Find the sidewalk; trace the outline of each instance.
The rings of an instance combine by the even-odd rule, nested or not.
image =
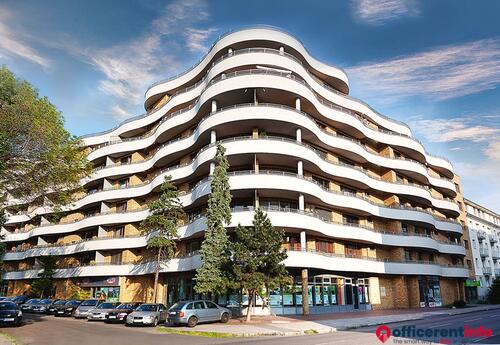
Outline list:
[[[352,312],[329,314],[316,314],[305,317],[299,315],[267,317],[256,317],[249,323],[244,322],[244,319],[234,319],[226,324],[215,323],[207,324],[200,324],[194,328],[182,327],[160,327],[167,329],[164,331],[181,332],[202,332],[219,333],[226,336],[244,337],[257,336],[285,336],[322,333],[327,333],[366,326],[421,319],[433,315],[455,315],[494,309],[500,309],[500,305],[480,305],[461,309],[435,308],[400,310],[380,310],[361,312]]]

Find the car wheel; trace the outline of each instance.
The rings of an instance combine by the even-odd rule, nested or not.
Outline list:
[[[188,320],[187,324],[189,328],[190,326],[191,328],[196,326],[198,322],[198,318],[195,316],[191,316]]]
[[[221,323],[227,323],[229,320],[229,314],[225,312],[225,313],[222,314],[221,319],[220,318]]]

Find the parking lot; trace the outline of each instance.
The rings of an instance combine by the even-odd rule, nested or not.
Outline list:
[[[13,336],[24,344],[50,345],[85,344],[93,344],[97,345],[102,344],[114,345],[135,344],[141,345],[146,344],[182,344],[186,345],[209,344],[214,344],[230,342],[230,339],[212,339],[204,337],[199,337],[171,334],[164,334],[160,333],[153,327],[126,327],[122,324],[106,324],[103,322],[89,322],[84,319],[77,320],[71,317],[59,318],[49,315],[24,314],[24,325],[17,327],[0,328],[0,330]]]

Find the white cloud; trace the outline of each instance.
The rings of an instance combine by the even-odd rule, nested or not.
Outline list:
[[[369,98],[374,96],[389,102],[412,96],[424,96],[440,100],[454,98],[479,92],[484,90],[496,88],[500,81],[500,38],[482,40],[461,44],[441,47],[431,50],[380,62],[369,62],[348,68],[347,72],[351,79],[353,85]]]
[[[15,16],[4,7],[0,7],[0,49],[6,56],[22,58],[37,64],[45,68],[51,67],[51,64],[49,60],[42,56],[33,48],[28,45],[20,36],[26,36],[22,31],[12,29],[12,23],[15,22]]]
[[[204,0],[178,0],[169,4],[160,12],[160,16],[153,21],[145,33],[139,37],[128,42],[102,49],[83,49],[76,45],[58,44],[59,48],[64,49],[88,63],[103,74],[105,78],[99,81],[99,90],[115,98],[120,103],[111,106],[110,111],[116,119],[123,119],[130,110],[142,103],[144,93],[149,85],[155,81],[160,80],[169,74],[176,74],[186,58],[186,50],[193,52],[205,51],[205,42],[216,29],[212,28],[198,29],[192,27],[209,18],[207,5]]]
[[[485,153],[490,159],[495,160],[500,164],[500,144],[500,140],[496,141],[493,141],[489,143],[487,148],[485,149]],[[500,165],[498,167],[497,165],[497,170],[500,169]]]
[[[482,120],[479,116],[475,118],[469,117],[442,119],[423,119],[419,118],[409,121],[410,126],[429,140],[433,142],[448,142],[460,140],[466,140],[476,142],[491,141],[500,136],[500,128],[484,125],[478,125],[474,123]]]
[[[368,24],[375,25],[379,25],[399,18],[408,16],[412,17],[417,16],[420,14],[419,4],[417,0],[353,0],[352,4],[354,8],[354,13],[355,19]]]

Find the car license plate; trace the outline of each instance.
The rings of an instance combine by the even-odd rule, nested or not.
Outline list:
[[[2,321],[13,321],[16,319],[12,318],[2,318],[4,319],[0,319]]]
[[[176,315],[176,312],[169,312],[169,315]]]
[[[136,323],[142,323],[143,321],[142,320],[134,319],[133,322]]]
[[[108,316],[109,319],[116,319],[116,316]]]

